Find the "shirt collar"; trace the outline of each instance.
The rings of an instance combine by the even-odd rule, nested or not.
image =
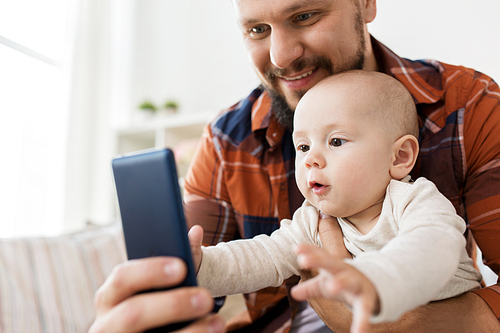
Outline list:
[[[444,92],[440,76],[444,69],[443,65],[436,61],[429,60],[413,61],[397,56],[394,52],[381,43],[372,36],[371,41],[373,49],[380,71],[396,78],[407,88],[412,95],[416,104],[422,103],[427,104],[434,104],[444,99]]]
[[[286,130],[284,126],[278,123],[276,119],[273,115],[271,109],[272,109],[271,104],[272,106],[271,98],[266,90],[263,89],[262,94],[258,97],[253,105],[252,110],[252,129],[253,133],[261,131],[265,133],[266,139],[271,147],[272,147],[280,143]]]

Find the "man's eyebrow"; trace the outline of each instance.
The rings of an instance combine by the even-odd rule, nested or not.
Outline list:
[[[297,11],[303,8],[303,7],[307,7],[326,4],[325,3],[327,2],[324,0],[300,0],[302,1],[297,1],[294,3],[289,7],[284,9],[283,12],[285,14],[289,14]]]
[[[239,25],[242,26],[254,24],[260,21],[256,19],[246,19],[244,20],[238,20]]]
[[[288,15],[297,11],[305,7],[316,6],[321,6],[323,5],[328,1],[324,0],[300,0],[296,1],[288,7],[282,10],[281,14],[284,15]],[[249,19],[239,20],[239,24],[242,26],[248,25],[260,22],[260,20],[251,18],[247,18]]]

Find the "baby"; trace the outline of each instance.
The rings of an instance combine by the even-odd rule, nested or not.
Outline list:
[[[417,113],[411,95],[400,82],[382,73],[362,71],[351,71],[329,77],[310,89],[299,102],[295,111],[293,139],[296,151],[296,178],[299,189],[306,199],[290,220],[283,220],[279,229],[270,236],[260,235],[251,239],[234,241],[211,247],[201,247],[200,226],[194,226],[189,234],[200,286],[208,288],[215,296],[252,292],[270,286],[278,286],[291,275],[300,275],[300,269],[312,269],[318,266],[313,250],[299,244],[321,245],[318,229],[318,221],[323,215],[334,217],[340,226],[346,250],[344,258],[331,257],[331,267],[335,274],[320,269],[318,276],[292,288],[292,296],[299,300],[320,296],[346,303],[353,311],[353,331],[365,331],[369,322],[376,323],[397,320],[402,314],[430,301],[448,298],[480,287],[481,275],[475,269],[465,250],[465,222],[457,215],[453,206],[437,189],[434,184],[424,178],[412,181],[409,175],[418,156],[418,124]]]

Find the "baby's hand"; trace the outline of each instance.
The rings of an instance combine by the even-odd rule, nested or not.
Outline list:
[[[344,262],[341,258],[331,255],[323,249],[307,245],[301,245],[296,249],[298,265],[303,269],[318,269],[319,273],[316,277],[301,283],[292,288],[291,295],[297,300],[301,301],[313,298],[321,297],[342,302],[348,305],[352,308],[353,316],[353,320],[351,328],[351,332],[368,332],[370,316],[378,314],[380,309],[379,300],[378,295],[373,285],[366,276],[352,266]]]
[[[198,225],[194,225],[188,232],[188,236],[190,244],[194,266],[196,273],[198,273],[201,264],[202,256],[202,251],[201,249],[203,237],[203,231],[202,227]]]

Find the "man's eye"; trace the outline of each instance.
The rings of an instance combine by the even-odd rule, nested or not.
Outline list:
[[[265,34],[266,34],[269,29],[269,27],[265,25],[260,25],[262,26],[256,26],[249,29],[248,32],[251,36],[256,37],[261,37]]]
[[[312,17],[315,13],[303,13],[305,14],[301,14],[297,16],[295,20],[301,22],[305,21]]]
[[[345,143],[346,143],[346,140],[337,138],[333,138],[330,142],[330,145],[334,147],[339,147]]]
[[[307,145],[301,145],[297,148],[302,152],[307,152],[309,150],[309,146]]]

